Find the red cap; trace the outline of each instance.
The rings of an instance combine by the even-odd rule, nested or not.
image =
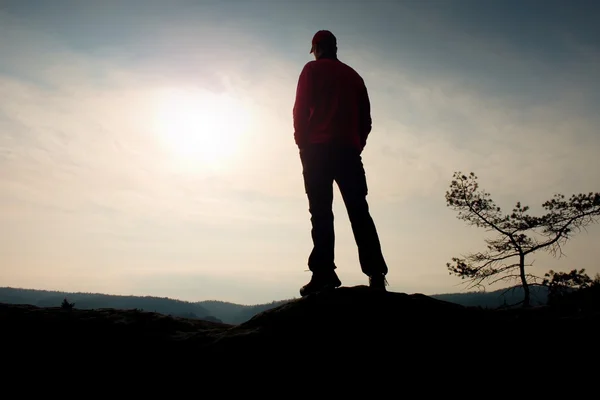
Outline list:
[[[320,42],[328,42],[336,46],[337,42],[336,38],[333,34],[333,33],[327,30],[321,30],[317,32],[316,32],[312,40],[312,46],[310,52],[311,53],[313,53],[315,44],[319,43]]]

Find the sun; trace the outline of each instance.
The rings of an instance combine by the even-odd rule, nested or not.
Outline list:
[[[239,149],[240,139],[248,128],[249,116],[242,104],[229,95],[223,94],[217,94],[207,91],[179,90],[170,90],[159,94],[153,123],[158,138],[171,154],[176,161],[189,167],[204,167],[213,168],[222,167],[233,162]]]

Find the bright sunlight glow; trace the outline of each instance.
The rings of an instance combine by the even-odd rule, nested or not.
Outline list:
[[[204,167],[209,168],[223,167],[232,162],[234,157],[239,149],[240,138],[248,128],[249,116],[243,106],[228,95],[216,94],[208,91],[176,90],[172,90],[159,94],[157,110],[154,115],[154,126],[159,139],[168,149],[177,161],[190,168]]]

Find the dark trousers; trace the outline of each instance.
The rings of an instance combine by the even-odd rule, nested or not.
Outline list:
[[[329,269],[335,269],[334,254],[335,240],[333,207],[333,182],[337,183],[345,205],[351,225],[358,250],[360,264],[363,273],[369,276],[375,273],[382,273],[387,274],[388,269],[383,256],[377,231],[373,220],[371,216],[366,198],[368,191],[365,172],[360,152],[353,148],[319,144],[307,146],[300,151],[305,189],[309,203],[309,211],[311,216],[313,248],[308,261],[309,268],[313,273]]]

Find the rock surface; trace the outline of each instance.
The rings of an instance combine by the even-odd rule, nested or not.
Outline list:
[[[345,287],[295,300],[257,315],[245,323],[237,325],[167,316],[151,312],[109,309],[87,310],[37,307],[29,305],[0,304],[1,339],[18,347],[30,358],[54,356],[74,362],[82,360],[110,360],[139,366],[152,360],[163,365],[169,361],[194,360],[240,362],[244,360],[265,360],[299,363],[343,358],[356,359],[388,360],[392,357],[407,362],[424,361],[437,363],[460,359],[503,355],[507,351],[518,354],[519,349],[535,347],[539,350],[570,341],[594,342],[600,332],[600,314],[596,299],[586,299],[588,305],[593,302],[594,307],[572,306],[562,308],[545,306],[526,309],[494,310],[466,307],[432,298],[424,295],[374,291],[365,286]]]

